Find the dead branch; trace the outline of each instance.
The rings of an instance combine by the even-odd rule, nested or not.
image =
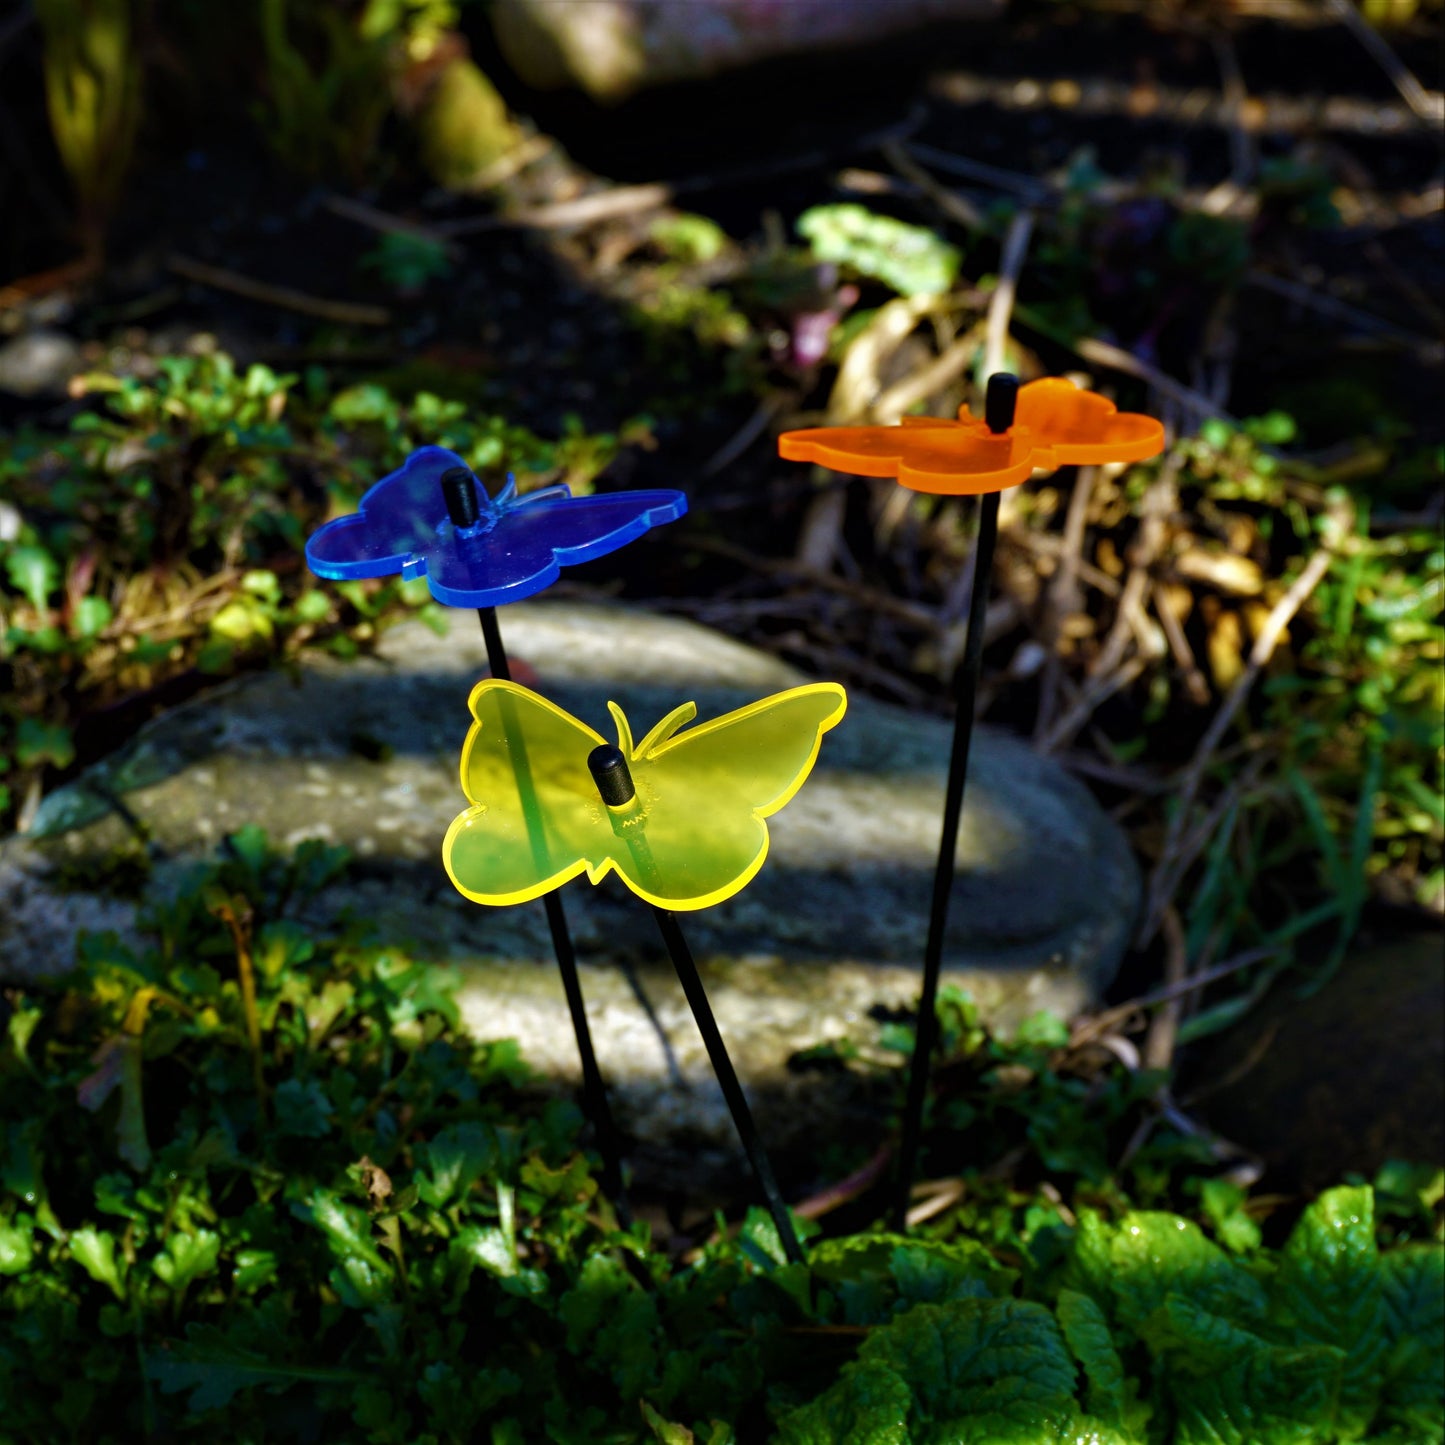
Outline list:
[[[1349,0],[1325,0],[1328,11],[1344,25],[1385,72],[1398,92],[1419,120],[1430,126],[1438,126],[1445,117],[1445,96],[1427,90],[1399,58],[1383,36],[1370,25]]]
[[[232,271],[173,254],[167,258],[167,268],[182,277],[265,304],[345,325],[385,326],[390,324],[391,316],[385,308],[357,303],[334,301],[250,278]]]
[[[1139,938],[1141,944],[1151,938],[1169,898],[1161,886],[1191,815],[1200,786],[1222,740],[1274,652],[1285,629],[1322,580],[1337,552],[1328,542],[1317,549],[1289,589],[1269,613],[1254,642],[1248,661],[1199,743],[1192,758],[1180,776],[1180,796],[1155,873],[1146,917]]]

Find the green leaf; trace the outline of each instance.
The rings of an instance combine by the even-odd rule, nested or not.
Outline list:
[[[217,1326],[201,1324],[188,1325],[184,1343],[169,1342],[146,1357],[146,1372],[166,1394],[190,1390],[187,1408],[192,1415],[229,1407],[239,1391],[264,1385],[275,1391],[299,1382],[357,1385],[367,1378],[353,1371],[272,1362],[256,1351],[238,1344]]]
[[[342,1302],[349,1308],[359,1310],[371,1310],[390,1303],[393,1297],[392,1276],[361,1256],[351,1255],[342,1259],[329,1273],[328,1280]]]
[[[710,218],[691,213],[679,213],[655,220],[649,228],[648,237],[664,254],[668,259],[695,264],[714,260],[727,245],[727,233]]]
[[[22,1004],[15,1007],[8,1020],[6,1032],[9,1042],[17,1057],[33,1070],[34,1066],[28,1058],[28,1048],[30,1039],[43,1016],[43,1009]]]
[[[6,571],[12,586],[27,599],[37,612],[47,611],[48,596],[58,585],[60,573],[55,559],[43,548],[36,546],[21,546],[10,549],[6,558]]]
[[[1383,1395],[1378,1423],[1398,1429],[1404,1438],[1437,1444],[1445,1439],[1445,1247],[1437,1243],[1419,1243],[1399,1247],[1382,1256],[1381,1267],[1388,1347]]]
[[[126,1299],[123,1261],[117,1262],[114,1237],[88,1225],[71,1233],[69,1240],[69,1253],[96,1282],[107,1285],[122,1304]]]
[[[31,1119],[24,1123],[12,1123],[0,1138],[0,1185],[23,1206],[33,1213],[37,1226],[54,1239],[63,1239],[64,1233],[50,1205],[43,1175],[43,1162],[39,1144],[40,1132],[38,1119]]]
[[[257,569],[246,572],[241,579],[241,586],[244,591],[260,599],[264,602],[273,604],[279,601],[281,596],[281,587],[276,574],[269,570]]]
[[[1059,1294],[1056,1311],[1067,1345],[1084,1372],[1086,1383],[1086,1405],[1089,1411],[1107,1425],[1123,1428],[1130,1424],[1131,1401],[1122,1362],[1112,1340],[1103,1311],[1090,1296],[1064,1288]]]
[[[75,754],[72,732],[60,724],[48,724],[32,717],[25,717],[20,720],[16,731],[15,752],[16,761],[21,767],[47,763],[59,768],[68,767],[74,760]]]
[[[219,1258],[221,1241],[218,1234],[207,1230],[199,1230],[193,1233],[172,1232],[166,1240],[165,1252],[152,1260],[152,1267],[157,1276],[171,1289],[178,1292],[184,1290],[196,1279],[215,1272]]]
[[[1246,1191],[1237,1184],[1225,1178],[1212,1178],[1204,1180],[1200,1190],[1201,1205],[1222,1244],[1234,1253],[1248,1253],[1258,1248],[1261,1242],[1261,1234],[1258,1224],[1245,1212]]]
[[[236,1290],[243,1293],[251,1293],[275,1279],[278,1273],[278,1257],[273,1251],[257,1249],[239,1250],[235,1255],[233,1281]]]
[[[0,1223],[0,1275],[20,1275],[30,1267],[34,1256],[32,1231],[28,1224],[17,1221],[10,1223]]]
[[[369,383],[362,383],[342,391],[333,398],[328,411],[330,418],[346,425],[372,421],[388,421],[395,424],[398,419],[398,406],[384,387]]]
[[[1378,1406],[1386,1341],[1383,1278],[1375,1235],[1372,1190],[1365,1186],[1333,1189],[1314,1202],[1300,1219],[1283,1249],[1273,1289],[1274,1309],[1294,1343],[1331,1345],[1344,1351],[1346,1359],[1340,1390],[1338,1427],[1344,1440],[1361,1438]]]
[[[1170,1295],[1145,1330],[1151,1350],[1161,1361],[1168,1392],[1177,1413],[1172,1445],[1308,1445],[1334,1438],[1328,1431],[1334,1418],[1343,1355],[1329,1346],[1295,1346],[1272,1343],[1180,1295]]]
[[[331,1133],[331,1118],[335,1110],[323,1086],[315,1079],[304,1080],[289,1078],[278,1086],[273,1097],[275,1130],[282,1137],[320,1139]]]
[[[327,595],[319,589],[312,589],[303,593],[297,600],[293,609],[294,614],[299,621],[312,624],[321,623],[331,614],[331,604]]]
[[[230,643],[244,645],[258,638],[268,641],[275,634],[271,618],[263,606],[248,599],[238,599],[224,605],[211,619],[210,628],[213,633]]]
[[[255,943],[254,961],[257,968],[267,980],[274,980],[287,968],[309,961],[315,955],[315,942],[306,929],[292,919],[268,921],[260,930]]]
[[[1263,1318],[1267,1300],[1262,1286],[1248,1271],[1230,1259],[1190,1221],[1162,1212],[1131,1212],[1111,1226],[1091,1211],[1082,1211],[1075,1240],[1070,1283],[1092,1296],[1111,1316],[1137,1334],[1169,1293],[1183,1294],[1222,1315],[1247,1321]]]
[[[1069,1439],[1078,1412],[1074,1398],[1075,1371],[1056,1322],[1042,1305],[1026,1301],[963,1299],[939,1305],[917,1305],[870,1335],[859,1350],[859,1364],[887,1368],[906,1384],[914,1400],[908,1418],[916,1426],[910,1439],[920,1445],[939,1445],[958,1438],[983,1445],[1018,1445]]]
[[[478,1264],[493,1274],[503,1278],[514,1276],[518,1271],[518,1262],[513,1244],[499,1227],[467,1226],[460,1231],[452,1242],[452,1252],[472,1263]]]
[[[431,1175],[418,1178],[419,1195],[424,1202],[440,1208],[463,1197],[477,1179],[496,1168],[498,1149],[495,1131],[482,1123],[468,1121],[443,1128],[425,1147],[425,1159]]]
[[[971,1240],[953,1240],[900,1244],[893,1250],[889,1265],[901,1301],[908,1303],[942,1303],[952,1299],[985,1298],[993,1294],[1008,1294],[1017,1274],[999,1265],[984,1247]]]
[[[862,275],[879,280],[903,296],[943,293],[955,283],[961,261],[960,252],[929,230],[874,213],[855,203],[815,206],[802,214],[795,225],[798,233],[808,240],[818,260],[847,265]]]
[[[678,1423],[670,1422],[661,1415],[645,1399],[638,1402],[644,1419],[655,1439],[663,1445],[695,1445],[695,1437],[693,1431]]]
[[[292,1201],[290,1208],[296,1217],[318,1229],[325,1235],[335,1257],[342,1262],[355,1258],[365,1262],[382,1275],[390,1276],[390,1267],[373,1242],[370,1221],[362,1209],[343,1203],[327,1190],[317,1189],[304,1201]]]
[[[112,622],[114,614],[112,607],[105,599],[93,595],[82,597],[75,607],[72,616],[72,628],[79,637],[92,638],[100,634]]]
[[[574,1287],[561,1297],[558,1313],[567,1330],[568,1349],[577,1354],[585,1350],[593,1360],[609,1369],[618,1390],[625,1396],[638,1397],[657,1368],[665,1345],[659,1329],[657,1301],[645,1292],[617,1258],[595,1254],[586,1261]]]
[[[912,1445],[908,1417],[913,1395],[904,1380],[887,1365],[858,1363],[846,1366],[837,1382],[819,1398],[783,1417],[779,1422],[776,1445]]]

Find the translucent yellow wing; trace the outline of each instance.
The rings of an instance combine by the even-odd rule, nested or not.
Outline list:
[[[765,819],[783,807],[801,787],[817,759],[823,734],[841,720],[847,704],[843,687],[825,683],[793,688],[683,732],[675,731],[696,713],[691,703],[671,714],[636,747],[630,763],[637,794],[636,806],[622,823],[626,848],[616,856],[615,866],[630,888],[649,901],[674,910],[693,910],[719,903],[742,889],[763,865],[769,841]]]
[[[484,904],[512,904],[539,897],[591,866],[600,868],[618,844],[585,762],[589,751],[604,741],[592,729],[535,693],[509,681],[485,680],[474,689],[468,702],[475,721],[466,738],[461,759],[461,786],[472,805],[452,822],[443,843],[443,861],[455,886],[468,898]]]
[[[517,903],[541,896],[585,871],[594,884],[613,869],[643,899],[676,911],[704,908],[734,895],[758,872],[769,848],[765,819],[785,805],[803,783],[817,758],[823,734],[843,717],[847,696],[837,684],[812,684],[774,695],[685,732],[678,731],[697,711],[691,702],[673,711],[636,746],[622,710],[610,705],[637,793],[627,808],[607,808],[588,769],[588,754],[605,740],[559,708],[516,684],[489,680],[479,684],[469,699],[475,722],[463,747],[462,785],[472,806],[454,820],[443,843],[443,863],[462,894],[485,905]]]

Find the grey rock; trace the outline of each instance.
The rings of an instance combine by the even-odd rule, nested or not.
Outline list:
[[[455,771],[469,719],[465,697],[486,666],[480,633],[458,614],[445,640],[413,622],[387,632],[375,657],[347,664],[316,658],[292,677],[278,672],[229,684],[151,724],[128,748],[43,802],[29,835],[0,843],[0,972],[31,974],[66,967],[77,928],[133,928],[132,905],[74,884],[128,838],[114,798],[144,823],[163,861],[151,885],[162,889],[178,864],[209,853],[226,833],[253,822],[287,845],[312,836],[347,845],[359,860],[353,875],[313,905],[332,917],[346,907],[421,956],[459,968],[464,1017],[481,1036],[515,1036],[538,1069],[563,1080],[577,1077],[576,1055],[540,903],[496,911],[470,904],[453,890],[440,864],[440,838],[464,802]],[[771,822],[772,850],[761,874],[734,900],[682,919],[731,1049],[771,1140],[795,1143],[816,1132],[822,1113],[864,1120],[867,1094],[845,1075],[789,1070],[795,1052],[830,1037],[877,1046],[876,1012],[915,1004],[948,749],[948,724],[855,696],[802,792]],[[1098,1001],[1121,957],[1138,902],[1138,872],[1123,837],[1079,783],[1018,740],[981,728],[975,738],[945,959],[952,980],[969,987],[986,1016],[1005,1029],[1041,1008],[1068,1016]],[[732,1130],[647,908],[609,877],[598,889],[574,882],[564,893],[603,1071],[616,1090],[623,1125],[645,1143],[641,1162],[694,1179],[732,1161]],[[501,617],[509,651],[535,668],[546,694],[608,735],[607,699],[623,704],[638,735],[681,700],[695,699],[703,720],[804,679],[778,660],[684,621],[623,609],[540,603],[508,607]]]
[[[21,397],[64,396],[69,379],[81,368],[81,348],[78,342],[66,333],[48,328],[36,328],[16,337],[0,346],[0,389]]]
[[[994,19],[1003,9],[1003,0],[808,0],[710,0],[705,4],[679,4],[672,0],[496,0],[491,17],[504,58],[528,84],[541,88],[579,86],[600,101],[616,101],[642,87],[700,78],[781,55],[859,47],[939,21]]]

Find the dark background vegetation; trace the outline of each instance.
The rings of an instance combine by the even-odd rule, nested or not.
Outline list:
[[[617,596],[696,618],[908,708],[944,712],[966,620],[971,508],[780,463],[772,439],[787,426],[953,412],[995,368],[1074,376],[1169,424],[1163,459],[1035,479],[1005,506],[981,713],[1062,758],[1128,829],[1149,883],[1143,918],[1109,1012],[1002,1045],[951,1000],[934,1153],[933,1262],[845,1253],[876,1212],[876,1169],[836,1196],[835,1296],[811,1294],[776,1267],[756,1220],[738,1241],[694,1218],[666,1249],[623,1242],[575,1150],[575,1118],[529,1093],[511,1056],[456,1039],[445,1001],[350,938],[300,943],[284,929],[282,871],[342,863],[277,859],[250,837],[156,924],[153,956],[96,951],[69,994],[11,993],[0,1266],[36,1323],[0,1343],[0,1390],[49,1359],[49,1388],[122,1348],[136,1356],[72,1407],[42,1403],[15,1439],[161,1438],[244,1408],[258,1438],[308,1438],[342,1418],[365,1439],[693,1439],[754,1438],[828,1388],[840,1413],[899,1387],[936,1420],[968,1412],[887,1362],[837,1374],[868,1330],[986,1283],[992,1329],[1014,1305],[999,1259],[1059,1317],[1079,1368],[1080,1294],[1095,1298],[1154,1411],[1151,1425],[1094,1379],[1082,1406],[1126,1438],[1181,1438],[1211,1411],[1179,1383],[1207,1354],[1193,1326],[1108,1295],[1077,1218],[1167,1206],[1201,1221],[1233,1259],[1285,1241],[1318,1180],[1288,1165],[1266,1177],[1182,1110],[1173,1095],[1259,1063],[1248,1029],[1266,992],[1287,1017],[1341,970],[1369,995],[1396,985],[1365,960],[1380,940],[1438,934],[1445,893],[1442,781],[1441,38],[1438,6],[1021,0],[989,24],[939,26],[852,54],[811,55],[643,92],[615,106],[523,85],[496,49],[485,4],[36,0],[0,21],[0,828],[24,830],[46,792],[129,739],[148,717],[234,673],[324,649],[350,656],[428,599],[408,585],[318,587],[300,562],[303,537],[425,441],[457,448],[489,483],[683,487],[689,520],[564,580],[555,596]],[[1365,1232],[1353,1299],[1379,1299],[1378,1355],[1296,1439],[1412,1439],[1434,1406],[1380,1393],[1410,1375],[1399,1301]],[[1269,1314],[1231,1274],[1216,1313],[1255,1335],[1279,1381],[1338,1368],[1303,1347],[1353,1350],[1340,1318],[1310,1334],[1287,1270]],[[1372,1178],[1386,1242],[1438,1234],[1438,1159],[1388,1163],[1389,1148],[1337,1161]],[[270,1055],[258,1062],[233,974],[270,925],[275,968],[259,982]],[[494,1363],[476,1333],[475,1271],[492,1315],[536,1344]],[[145,1063],[184,1103],[133,1133]],[[345,1101],[411,1090],[415,1137]],[[273,1347],[283,1338],[327,1341],[298,1375]],[[326,995],[338,1008],[319,1034],[294,1021]],[[603,1345],[598,1320],[617,1309],[632,1322]],[[146,1017],[180,1000],[159,1044]]]

